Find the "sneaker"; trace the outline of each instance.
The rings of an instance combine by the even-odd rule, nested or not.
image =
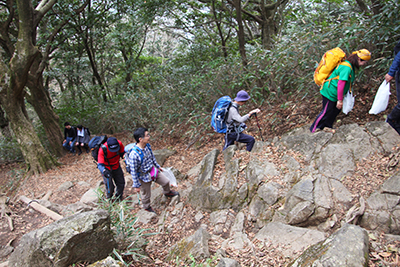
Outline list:
[[[179,195],[179,193],[175,191],[172,190],[168,193],[163,195],[167,196],[165,197],[171,197],[169,198]]]
[[[153,207],[149,207],[149,208],[144,209],[149,212],[156,213],[152,208]]]

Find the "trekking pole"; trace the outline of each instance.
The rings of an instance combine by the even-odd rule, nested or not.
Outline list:
[[[258,118],[256,113],[254,113],[256,119],[257,125],[258,126],[261,138],[261,139],[264,143],[263,135],[262,137],[262,133],[259,123]]]

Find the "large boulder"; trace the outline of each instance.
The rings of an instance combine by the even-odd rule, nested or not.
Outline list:
[[[259,240],[267,244],[279,245],[277,248],[284,256],[291,257],[297,253],[301,252],[309,246],[313,245],[325,240],[325,235],[321,232],[316,230],[312,230],[304,228],[287,225],[279,222],[271,222],[265,226],[256,234],[255,239]]]
[[[343,227],[324,241],[310,247],[302,253],[303,254],[288,266],[294,267],[317,266],[354,267],[363,267],[368,266],[368,255],[369,251],[368,247],[369,243],[368,234],[365,230],[358,226],[346,224]]]
[[[201,226],[193,235],[183,239],[175,244],[170,250],[168,255],[167,260],[174,260],[178,257],[180,259],[185,260],[189,260],[189,256],[193,256],[195,259],[200,260],[208,258],[210,255],[208,244],[211,237],[209,233]]]
[[[94,262],[106,258],[112,251],[117,246],[110,228],[110,218],[108,213],[104,210],[95,210],[74,215],[57,221],[47,226],[28,233],[23,236],[15,250],[9,259],[9,267],[48,267],[46,266],[66,267],[78,262]]]
[[[400,172],[398,172],[382,184],[381,188],[374,192],[366,201],[367,206],[364,215],[361,217],[360,226],[370,230],[377,230],[392,234],[400,234]]]

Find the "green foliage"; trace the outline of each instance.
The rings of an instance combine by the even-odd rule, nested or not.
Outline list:
[[[122,201],[108,200],[103,198],[103,193],[100,188],[97,193],[99,197],[99,208],[106,210],[109,214],[111,219],[111,229],[114,233],[119,247],[113,251],[114,256],[125,264],[125,266],[130,266],[130,262],[126,262],[127,259],[131,259],[138,262],[141,258],[147,257],[142,252],[142,247],[147,244],[146,236],[156,235],[158,233],[151,232],[152,229],[142,229],[136,226],[137,218],[132,211],[132,203],[128,201],[129,197]]]
[[[362,13],[355,2],[329,1],[290,2],[282,14],[284,26],[277,37],[272,50],[266,50],[261,47],[259,38],[249,39],[246,45],[246,53],[249,64],[243,68],[235,34],[231,32],[234,13],[230,6],[226,6],[220,1],[205,3],[181,1],[168,1],[154,11],[152,2],[132,2],[122,2],[118,14],[102,9],[112,19],[98,24],[91,23],[97,41],[97,63],[102,71],[105,88],[94,83],[87,57],[83,53],[77,37],[65,43],[55,57],[63,67],[51,68],[47,75],[66,81],[64,92],[53,91],[52,96],[57,98],[56,107],[61,123],[67,120],[74,124],[80,123],[90,128],[93,133],[113,133],[125,130],[131,131],[140,125],[167,134],[180,135],[184,126],[186,138],[204,140],[208,135],[211,110],[216,100],[223,95],[234,96],[238,90],[248,90],[252,97],[251,103],[245,106],[244,110],[265,104],[278,102],[284,106],[286,95],[297,95],[301,98],[319,97],[318,88],[313,81],[313,72],[323,53],[331,48],[339,46],[348,53],[365,47],[372,52],[373,58],[366,67],[357,72],[355,91],[382,78],[391,63],[392,48],[399,37],[399,3],[391,0],[382,3],[382,12],[376,15]],[[217,23],[221,23],[221,30],[226,39],[227,56],[223,54]],[[143,46],[145,39],[151,36],[150,40]],[[216,4],[215,9],[210,8],[212,3]]]
[[[16,140],[14,139],[5,138],[4,136],[0,136],[0,161],[4,162],[11,161],[9,162],[18,161],[22,161],[23,159],[22,153]]]

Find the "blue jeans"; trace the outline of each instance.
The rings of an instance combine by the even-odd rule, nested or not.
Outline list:
[[[66,141],[63,145],[63,147],[64,147],[71,152],[75,152],[74,145],[75,141],[72,137],[68,137],[67,136]],[[71,145],[68,144],[72,141]]]

